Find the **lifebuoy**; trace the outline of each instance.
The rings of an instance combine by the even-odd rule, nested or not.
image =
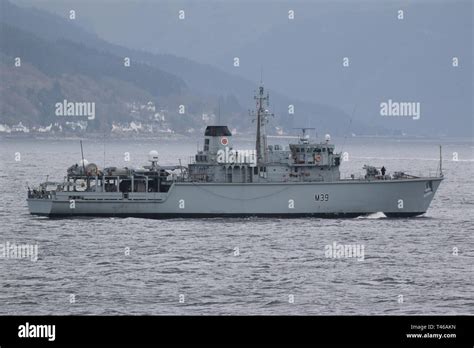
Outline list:
[[[226,137],[222,137],[221,140],[221,144],[225,146],[226,145],[228,144],[228,139]]]
[[[314,158],[316,162],[320,162],[321,160],[321,156],[319,155],[315,155]]]

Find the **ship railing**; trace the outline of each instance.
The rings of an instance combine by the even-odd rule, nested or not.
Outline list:
[[[43,190],[38,188],[31,188],[33,189],[28,189],[28,198],[37,199],[51,199],[52,197],[52,191]]]
[[[356,174],[346,174],[343,176],[342,177],[343,180],[365,180],[365,175],[363,174],[358,173]]]
[[[417,172],[416,175],[417,177],[422,178],[438,178],[440,177],[439,170],[430,170],[427,172]]]
[[[435,170],[429,170],[429,171],[422,172],[424,171],[417,171],[403,172],[402,171],[403,175],[401,178],[415,179],[428,178],[436,178],[440,177],[439,175],[439,171]]]
[[[387,173],[383,176],[379,174],[374,176],[369,176],[367,177],[365,173],[363,174],[359,173],[349,174],[345,174],[341,175],[341,180],[393,180],[408,179],[431,178],[436,178],[440,177],[439,172],[435,171],[421,172],[420,171],[416,172],[405,172],[401,171],[398,173],[395,172],[391,173]]]

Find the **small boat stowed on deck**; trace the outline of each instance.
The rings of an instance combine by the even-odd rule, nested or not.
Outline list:
[[[209,126],[205,129],[203,150],[198,152],[189,166],[159,166],[157,151],[151,151],[149,155],[149,165],[139,169],[111,167],[100,169],[97,165],[83,161],[70,167],[63,183],[44,182],[37,188],[28,190],[28,204],[31,214],[53,217],[82,216],[110,216],[159,218],[182,217],[257,216],[300,217],[304,216],[327,217],[352,217],[380,212],[389,217],[408,217],[420,215],[426,212],[443,177],[441,167],[441,157],[439,176],[429,177],[417,177],[398,172],[388,175],[371,166],[363,166],[367,174],[361,178],[342,179],[340,175],[341,153],[336,153],[328,135],[321,143],[311,143],[305,134],[295,143],[284,149],[278,145],[267,145],[265,125],[270,114],[265,107],[268,103],[268,94],[264,95],[264,87],[260,86],[256,96],[257,106],[255,114],[257,127],[255,149],[247,152],[232,149],[231,142],[232,135],[227,126]]]

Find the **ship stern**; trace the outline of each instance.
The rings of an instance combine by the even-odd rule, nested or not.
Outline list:
[[[51,214],[53,202],[52,199],[47,199],[41,198],[43,199],[33,198],[28,198],[27,201],[28,206],[30,214],[35,215],[48,216]]]

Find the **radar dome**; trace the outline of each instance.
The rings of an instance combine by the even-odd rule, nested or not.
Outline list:
[[[158,152],[155,150],[151,150],[148,155],[148,160],[151,162],[157,162],[158,160]]]
[[[326,142],[328,142],[332,139],[331,138],[330,134],[326,134],[325,137]]]

